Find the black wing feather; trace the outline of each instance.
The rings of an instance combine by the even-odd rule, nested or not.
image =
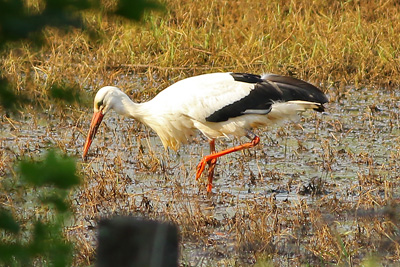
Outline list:
[[[325,95],[316,87],[306,82],[291,77],[287,77],[273,74],[269,74],[263,76],[245,73],[230,73],[235,81],[254,84],[254,87],[249,94],[241,99],[218,110],[206,118],[207,121],[212,122],[221,122],[245,114],[249,114],[248,110],[254,110],[254,113],[261,114],[266,114],[270,112],[273,103],[279,101],[283,101],[300,100],[321,103],[321,107],[317,111],[323,111],[323,107],[322,104],[328,101]]]

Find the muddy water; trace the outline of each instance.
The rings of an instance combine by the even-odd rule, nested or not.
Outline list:
[[[130,214],[132,208],[144,210],[143,199],[149,200],[152,213],[164,214],[167,210],[179,220],[182,211],[193,212],[199,208],[207,216],[218,222],[234,217],[239,208],[248,205],[247,201],[273,197],[277,204],[302,201],[313,202],[316,198],[325,196],[343,198],[349,201],[357,201],[356,196],[348,195],[348,191],[366,177],[388,181],[398,179],[399,170],[400,93],[368,88],[355,90],[349,88],[349,92],[328,105],[325,114],[308,113],[299,121],[256,131],[262,141],[256,148],[226,156],[220,159],[217,166],[212,196],[205,195],[205,178],[195,182],[195,168],[201,156],[208,153],[208,140],[198,135],[193,142],[182,147],[178,152],[164,150],[158,137],[149,129],[134,121],[110,114],[106,117],[91,148],[88,161],[83,163],[80,158],[85,137],[90,121],[91,111],[68,110],[68,116],[44,113],[29,113],[22,119],[14,120],[3,117],[0,126],[0,138],[2,167],[1,176],[10,175],[13,163],[22,157],[36,157],[50,147],[56,147],[76,158],[86,184],[73,197],[82,205],[77,207],[78,216],[75,223],[84,227],[95,223],[98,218],[115,214]],[[203,245],[186,239],[182,251],[183,261],[191,265],[200,263],[207,265],[217,262],[221,256],[210,253]],[[220,223],[205,238],[219,244],[223,255],[232,255],[236,241],[231,233],[227,232]],[[101,203],[96,203],[97,211],[89,213],[92,204],[85,204],[88,192],[100,189],[109,192],[123,190],[111,198],[104,198]],[[217,142],[217,148],[222,149],[248,140],[234,138]],[[95,232],[89,234],[88,240],[94,240]],[[113,178],[117,183],[106,183]]]

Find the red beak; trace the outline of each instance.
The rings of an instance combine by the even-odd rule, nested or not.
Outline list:
[[[85,160],[87,154],[91,144],[95,136],[101,122],[104,116],[101,111],[94,113],[91,122],[90,127],[86,141],[84,147],[82,158]]]

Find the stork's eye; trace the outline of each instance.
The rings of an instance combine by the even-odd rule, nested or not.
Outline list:
[[[97,108],[100,109],[103,105],[103,100],[99,101],[97,104]]]

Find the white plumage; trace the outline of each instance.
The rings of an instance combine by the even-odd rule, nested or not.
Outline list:
[[[212,155],[219,154],[214,152],[214,139],[230,135],[239,136],[247,135],[252,128],[273,124],[285,119],[298,116],[299,112],[309,109],[323,110],[323,103],[327,102],[327,98],[319,89],[308,83],[297,79],[271,74],[262,76],[240,73],[213,73],[192,77],[179,81],[162,91],[150,101],[143,103],[135,103],[117,87],[107,86],[100,89],[94,98],[94,113],[88,137],[85,144],[83,157],[86,157],[88,150],[103,117],[111,109],[115,110],[118,114],[135,119],[147,125],[157,133],[165,148],[170,147],[175,150],[179,148],[181,143],[186,143],[198,130],[210,139],[210,146]],[[211,158],[203,159],[198,168],[197,179],[203,170],[205,163],[210,164],[208,192],[210,191],[214,166],[218,156]],[[238,147],[235,151],[248,147]]]

